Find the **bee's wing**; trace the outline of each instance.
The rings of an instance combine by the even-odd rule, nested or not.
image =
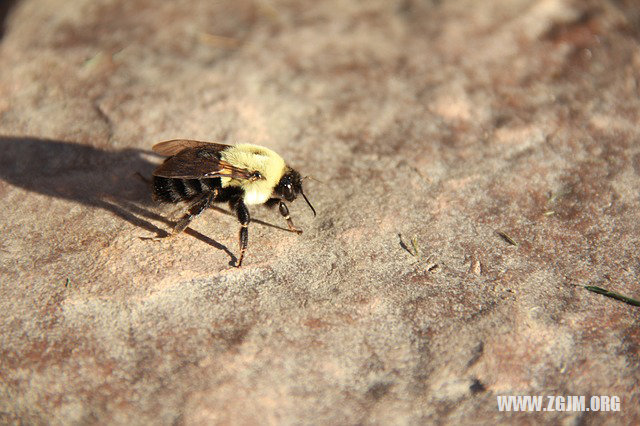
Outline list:
[[[229,147],[230,145],[221,144],[217,143],[200,141],[183,139],[176,139],[157,143],[152,148],[153,152],[160,155],[169,157],[175,155],[188,148],[206,147],[214,151],[221,151]]]
[[[240,180],[245,179],[250,179],[254,172],[250,170],[234,166],[220,159],[219,150],[207,143],[207,145],[203,146],[188,148],[184,148],[176,155],[169,158],[153,172],[154,176],[170,178],[189,179],[213,178],[218,177],[227,177]]]

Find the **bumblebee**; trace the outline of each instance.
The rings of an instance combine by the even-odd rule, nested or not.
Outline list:
[[[239,239],[240,253],[234,266],[241,266],[248,243],[248,227],[250,220],[248,205],[264,204],[270,206],[278,205],[280,214],[284,217],[290,230],[302,234],[302,230],[295,227],[291,218],[285,201],[292,202],[301,194],[315,216],[316,212],[304,193],[300,173],[288,166],[280,155],[269,149],[258,145],[247,144],[231,145],[190,140],[178,139],[158,143],[151,148],[157,154],[168,157],[153,173],[152,186],[154,199],[161,202],[175,203],[188,202],[187,211],[177,223],[168,238],[182,232],[193,220],[214,203],[228,203],[240,222]]]

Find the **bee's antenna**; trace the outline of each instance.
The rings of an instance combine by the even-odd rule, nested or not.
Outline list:
[[[302,177],[302,180],[309,179],[316,181],[320,183],[324,183],[322,184],[326,183],[309,175]]]
[[[309,201],[304,193],[305,192],[300,191],[300,192],[307,203],[311,209],[313,213],[314,217],[316,217],[316,212],[314,208]]]

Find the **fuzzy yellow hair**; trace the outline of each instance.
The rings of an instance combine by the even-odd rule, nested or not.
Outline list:
[[[263,178],[254,181],[244,180],[239,180],[228,178],[222,178],[222,187],[233,186],[241,187],[244,191],[244,202],[249,205],[254,204],[261,204],[267,201],[271,197],[273,190],[285,173],[287,167],[284,161],[278,154],[271,150],[261,146],[249,144],[239,144],[226,149],[221,152],[221,159],[236,167],[259,172]]]

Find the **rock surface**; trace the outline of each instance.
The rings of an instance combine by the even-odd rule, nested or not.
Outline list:
[[[47,424],[365,424],[560,422],[567,424],[640,424],[640,308],[587,291],[584,285],[595,285],[640,299],[640,6],[630,0],[273,1],[25,0],[4,3],[0,55],[0,281],[0,423]],[[247,256],[241,270],[228,266],[237,252],[237,221],[222,208],[206,212],[183,236],[161,243],[146,240],[170,228],[172,208],[153,205],[146,184],[134,174],[149,175],[160,159],[149,153],[153,143],[175,137],[261,144],[276,150],[295,168],[322,181],[305,180],[306,191],[319,213],[315,221],[302,200],[291,205],[293,220],[306,231],[300,236],[285,231],[277,211],[253,207]],[[498,412],[497,395],[585,395],[620,396],[620,412]]]

